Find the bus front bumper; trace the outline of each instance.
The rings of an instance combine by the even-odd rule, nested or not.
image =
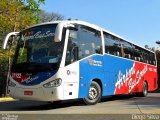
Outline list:
[[[39,87],[41,88],[22,88],[18,87],[14,88],[15,87],[9,87],[9,92],[10,96],[16,99],[25,100],[41,101],[55,101],[64,99],[62,98],[58,95],[58,90],[57,88],[47,89],[46,87],[46,89]]]

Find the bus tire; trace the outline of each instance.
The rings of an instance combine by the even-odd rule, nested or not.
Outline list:
[[[92,105],[96,104],[100,101],[101,97],[101,88],[99,84],[96,82],[94,81],[93,80],[89,89],[88,97],[87,98],[83,98],[84,103],[87,105]]]
[[[148,85],[146,81],[145,81],[143,85],[143,91],[138,95],[141,97],[146,97],[148,94]]]

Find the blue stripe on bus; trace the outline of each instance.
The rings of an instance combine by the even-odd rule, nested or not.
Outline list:
[[[81,61],[80,62],[80,74],[79,91],[79,98],[84,98],[88,96],[88,93],[91,82],[93,79],[97,79],[101,80],[102,84],[102,90],[103,88],[102,95],[102,96],[109,95],[113,95],[116,88],[115,85],[116,81],[117,82],[119,70],[120,70],[122,74],[125,74],[126,72],[126,70],[128,70],[133,66],[134,62],[130,60],[124,59],[115,56],[107,55],[107,54],[103,56],[99,55],[94,55],[87,58]],[[86,84],[85,86],[83,85]]]
[[[28,78],[22,82],[20,83],[23,85],[35,85],[39,84],[44,81],[48,79],[54,75],[57,71],[53,70],[49,72],[40,72],[35,75],[28,76]]]

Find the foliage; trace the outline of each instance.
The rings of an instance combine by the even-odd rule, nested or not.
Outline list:
[[[155,47],[150,47],[147,45],[144,46],[144,47],[149,50],[155,52]]]
[[[33,15],[36,13],[32,11],[34,6],[32,5],[31,9],[28,8],[28,7],[31,3],[29,5],[25,6],[23,2],[19,2],[15,0],[2,0],[0,3],[0,24],[1,22],[0,27],[0,32],[1,42],[2,44],[2,40],[6,34],[7,33],[11,31],[19,31],[20,29],[24,29],[26,27],[34,24],[37,23],[37,18]],[[36,8],[34,9],[37,9],[37,5]]]
[[[156,41],[156,43],[160,45],[160,41]]]
[[[24,3],[25,9],[25,10],[29,11],[34,15],[33,18],[35,21],[36,19],[36,23],[40,22],[40,19],[38,15],[41,11],[40,6],[40,4],[44,4],[45,2],[45,0],[20,0]]]
[[[28,10],[32,10],[30,11],[34,12],[37,11],[35,12],[40,11],[41,11],[40,8],[40,4],[44,4],[45,2],[45,0],[36,0],[38,1],[34,0],[21,0],[21,3],[22,1],[25,5],[27,9],[28,7]]]
[[[42,11],[41,12],[40,11],[38,15],[40,19],[40,22],[44,23],[42,22],[47,22],[59,20],[63,20],[64,18],[64,16],[57,13],[51,12],[52,13],[48,12]]]

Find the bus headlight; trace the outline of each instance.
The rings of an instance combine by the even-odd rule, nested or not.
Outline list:
[[[54,80],[43,85],[45,88],[57,87],[61,85],[62,81],[62,80],[63,79],[59,78],[55,80]]]
[[[10,80],[9,79],[8,86],[15,87],[17,85],[15,83]]]

